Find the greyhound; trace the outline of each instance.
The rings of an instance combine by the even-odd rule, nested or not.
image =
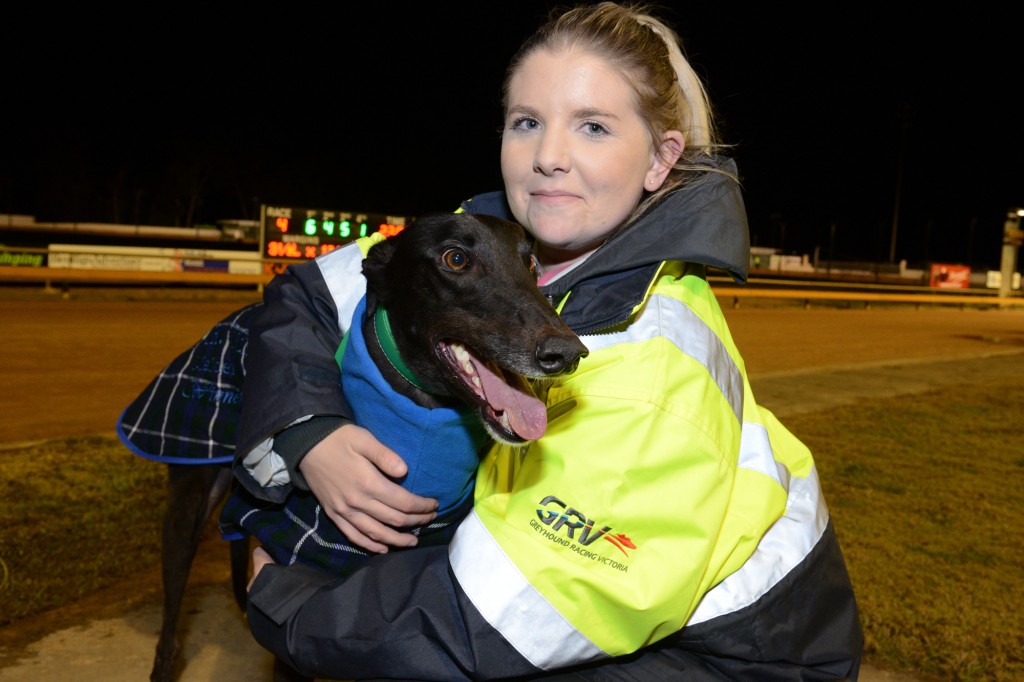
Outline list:
[[[538,438],[546,429],[546,408],[533,394],[527,379],[548,379],[574,371],[587,348],[564,323],[537,288],[530,241],[520,225],[490,216],[442,213],[422,216],[400,233],[373,246],[362,263],[368,289],[354,316],[341,359],[343,387],[359,425],[364,425],[404,456],[408,456],[373,419],[387,413],[388,406],[377,403],[360,408],[359,389],[368,382],[346,368],[359,353],[397,395],[390,410],[415,411],[404,400],[433,415],[442,410],[474,415],[466,436],[445,437],[443,454],[424,448],[423,459],[443,459],[444,481],[440,488],[419,489],[413,480],[405,484],[416,493],[456,499],[438,523],[417,531],[423,544],[446,542],[471,504],[470,492],[480,449],[489,440],[518,444]],[[164,527],[164,619],[151,679],[156,682],[173,681],[177,647],[175,634],[184,586],[201,529],[222,501],[221,528],[236,531],[231,547],[232,585],[236,601],[244,608],[250,535],[256,538],[279,563],[303,562],[343,576],[351,572],[367,554],[350,545],[335,525],[324,522],[316,498],[296,490],[279,506],[251,499],[241,485],[232,486],[228,466],[171,465],[168,509]],[[295,526],[305,539],[311,526],[323,542],[281,540],[282,518],[305,518],[307,527]],[[274,671],[276,681],[306,679],[278,662]],[[461,443],[463,453],[453,452],[453,442]],[[331,552],[317,551],[326,546],[336,548]],[[367,392],[379,396],[379,386]]]

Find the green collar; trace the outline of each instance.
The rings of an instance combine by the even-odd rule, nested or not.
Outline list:
[[[381,349],[394,368],[408,381],[414,386],[426,392],[430,392],[417,378],[402,358],[394,338],[389,322],[387,314],[383,306],[378,306],[375,313],[374,324],[377,339]]]

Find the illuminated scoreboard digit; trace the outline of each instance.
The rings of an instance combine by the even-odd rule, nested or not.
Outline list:
[[[395,235],[412,222],[413,217],[269,205],[262,205],[261,210],[261,253],[264,258],[271,259],[300,261],[316,258],[358,238],[380,232],[386,236]]]

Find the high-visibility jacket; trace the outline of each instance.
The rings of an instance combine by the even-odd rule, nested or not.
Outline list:
[[[518,447],[495,445],[484,459],[477,475],[474,507],[448,548],[422,548],[375,557],[349,579],[339,582],[299,569],[270,566],[262,571],[250,595],[249,624],[262,645],[307,674],[331,678],[445,680],[541,677],[546,671],[598,669],[605,679],[855,679],[863,641],[854,597],[809,450],[754,400],[742,360],[705,274],[709,265],[745,279],[747,260],[746,223],[738,187],[729,176],[710,172],[702,182],[672,194],[564,276],[543,289],[590,351],[575,373],[547,384],[548,430],[540,440]],[[321,310],[332,294],[330,254],[268,287],[270,314],[263,328],[273,336],[276,323],[311,315],[300,310],[303,296],[317,302],[307,310]],[[508,216],[503,195],[476,196],[461,209]],[[243,419],[241,442],[272,449],[271,433],[248,429],[259,417]],[[250,406],[250,387],[264,384],[266,377],[247,385],[242,408],[262,412],[260,397]],[[250,372],[271,358],[258,348],[251,357]],[[299,353],[288,360],[274,357],[275,367],[300,366]],[[293,410],[275,418],[289,423],[302,416]]]

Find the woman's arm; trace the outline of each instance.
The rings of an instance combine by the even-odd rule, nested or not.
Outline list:
[[[416,545],[416,537],[390,527],[419,526],[432,520],[436,501],[414,495],[387,477],[405,474],[405,462],[366,431],[351,423],[351,411],[342,394],[339,369],[335,355],[366,287],[360,264],[372,241],[345,246],[317,259],[291,266],[266,287],[263,307],[252,326],[245,364],[246,372],[237,445],[236,476],[248,490],[259,497],[273,501],[284,500],[293,484],[313,490],[329,515],[354,542],[373,552],[387,552],[387,546]],[[290,443],[288,448],[278,448],[278,441]]]
[[[487,679],[523,675],[605,661],[612,655],[632,652],[677,630],[712,576],[713,543],[726,512],[734,473],[710,439],[686,420],[665,416],[664,409],[643,409],[634,394],[621,399],[617,390],[608,395],[573,394],[560,401],[561,415],[550,421],[548,434],[528,448],[499,448],[485,460],[478,478],[475,511],[462,523],[449,549],[430,547],[372,558],[347,581],[313,585],[291,567],[265,566],[250,593],[249,625],[258,642],[306,674],[331,678]],[[653,453],[629,434],[650,433],[651,443],[673,443]],[[571,404],[600,418],[601,427],[577,414]]]
[[[454,583],[444,547],[427,547],[372,557],[362,569],[343,581],[331,580],[306,567],[263,564],[251,587],[247,622],[257,642],[306,675],[336,679],[390,679],[455,680],[484,679],[533,674],[539,672],[489,625]]]
[[[391,480],[405,475],[407,467],[401,457],[379,442],[370,431],[354,424],[348,424],[331,433],[316,445],[302,458],[299,468],[309,488],[339,529],[355,544],[371,552],[386,553],[390,547],[411,547],[417,544],[417,536],[394,529],[426,525],[436,517],[437,500],[416,495]]]

